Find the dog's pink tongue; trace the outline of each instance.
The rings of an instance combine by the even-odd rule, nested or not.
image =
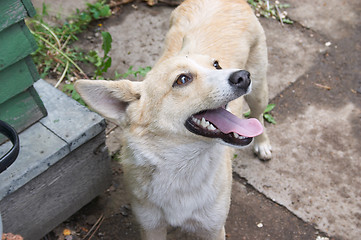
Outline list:
[[[253,118],[249,119],[241,119],[231,113],[222,107],[214,110],[208,110],[201,114],[196,115],[196,117],[201,119],[203,117],[214,125],[222,132],[226,134],[233,132],[246,137],[254,137],[260,135],[263,131],[263,127],[261,123],[257,119]]]

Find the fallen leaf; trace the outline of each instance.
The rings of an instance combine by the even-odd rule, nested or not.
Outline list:
[[[2,240],[23,240],[23,237],[19,235],[15,235],[11,233],[6,233],[2,234]]]
[[[156,0],[146,0],[148,4],[148,5],[153,6],[159,2]]]
[[[63,235],[66,236],[67,236],[71,235],[71,231],[68,229],[64,229],[63,231]]]

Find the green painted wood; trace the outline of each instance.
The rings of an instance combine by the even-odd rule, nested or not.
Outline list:
[[[0,119],[8,123],[12,126],[19,132],[23,130],[31,125],[43,117],[47,115],[47,112],[39,96],[32,85],[30,88],[5,102],[0,105]],[[5,139],[0,137],[0,143]]]
[[[27,57],[8,67],[1,71],[0,72],[0,104],[11,98],[16,95],[30,87],[32,84],[40,78],[37,72],[36,67],[32,60],[30,56]]]
[[[30,17],[32,17],[36,15],[36,11],[30,0],[21,0],[21,1],[26,9],[27,11],[27,15]]]
[[[39,77],[32,59],[29,55],[37,49],[36,41],[25,24],[24,18],[34,16],[36,12],[30,0],[0,0],[0,119],[10,123],[17,131],[21,131],[37,121],[47,114],[46,110],[39,96],[32,85]]]
[[[1,31],[9,26],[13,25],[15,23],[20,21],[26,17],[27,17],[27,11],[21,0],[1,0],[0,9],[0,17],[1,15],[0,22],[0,31]]]
[[[1,15],[0,22],[0,31],[20,21],[29,16],[29,17],[33,17],[36,13],[36,12],[30,0],[0,0],[0,17]]]
[[[7,28],[0,32],[0,71],[3,69],[24,58],[28,55],[36,50],[37,46],[36,42],[34,38],[25,24],[23,20],[20,22],[15,24]]]

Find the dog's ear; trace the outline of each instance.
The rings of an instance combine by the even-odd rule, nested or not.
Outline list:
[[[112,81],[100,80],[78,80],[75,84],[75,88],[82,98],[92,109],[100,114],[104,117],[110,120],[115,123],[120,124],[124,118],[126,109],[129,103],[133,101],[140,99],[141,94],[141,82],[134,82],[127,80]]]
[[[183,38],[182,42],[182,46],[180,52],[182,52],[180,53],[185,55],[189,54],[191,46],[192,41],[190,39],[186,34]]]

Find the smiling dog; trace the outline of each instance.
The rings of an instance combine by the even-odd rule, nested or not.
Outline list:
[[[227,146],[238,147],[249,145],[254,137],[254,150],[261,159],[270,159],[271,149],[267,135],[262,126],[263,120],[262,114],[267,105],[268,95],[266,78],[267,54],[264,31],[247,3],[241,0],[190,0],[184,2],[172,12],[171,26],[166,38],[164,53],[142,82],[132,82],[128,80],[112,81],[79,80],[76,84],[76,89],[87,104],[94,110],[123,128],[122,153],[122,162],[126,182],[131,198],[132,209],[142,228],[142,239],[166,240],[166,228],[170,225],[192,232],[196,232],[206,239],[225,239],[224,227],[230,204],[232,173],[231,160],[233,151]],[[240,119],[233,114],[241,115],[241,95],[244,95],[251,110],[251,119]]]

